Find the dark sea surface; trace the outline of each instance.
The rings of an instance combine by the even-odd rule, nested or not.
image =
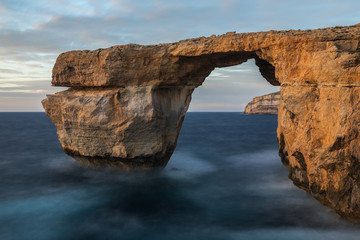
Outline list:
[[[44,113],[0,113],[0,240],[17,239],[51,240],[64,239],[154,239],[159,240],[186,239],[274,239],[278,240],[317,239],[360,239],[360,225],[341,219],[327,207],[323,206],[305,192],[295,187],[289,179],[287,169],[282,165],[277,153],[276,129],[277,123],[276,116],[244,115],[240,113],[189,113],[186,116],[179,139],[177,148],[165,170],[152,172],[126,172],[116,169],[94,168],[83,166],[62,152],[56,133],[56,129]]]

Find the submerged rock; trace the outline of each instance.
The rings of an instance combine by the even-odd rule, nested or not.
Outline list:
[[[278,109],[280,102],[280,92],[274,92],[276,93],[265,94],[267,95],[260,96],[253,98],[253,100],[247,104],[243,113],[246,114],[274,114],[274,115],[278,114]]]
[[[189,104],[193,89],[201,85],[215,67],[225,67],[240,64],[253,57],[263,77],[271,84],[281,86],[277,133],[281,159],[290,171],[290,177],[296,185],[304,189],[325,204],[332,207],[341,215],[355,219],[360,219],[360,111],[359,107],[360,85],[360,26],[353,26],[301,31],[273,31],[241,34],[229,33],[223,35],[190,39],[174,43],[145,46],[132,44],[91,51],[73,51],[61,54],[58,58],[53,70],[52,86],[65,86],[71,89],[47,97],[42,103],[46,112],[57,128],[59,139],[64,151],[80,158],[95,159],[95,162],[110,160],[114,162],[148,166],[164,166],[173,152],[184,116]]]

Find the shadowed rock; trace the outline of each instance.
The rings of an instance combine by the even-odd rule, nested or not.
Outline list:
[[[53,70],[52,86],[65,86],[71,89],[47,97],[42,103],[47,113],[57,128],[59,139],[64,151],[83,157],[124,162],[151,163],[164,166],[174,150],[182,122],[188,107],[193,89],[199,86],[215,67],[225,67],[240,64],[253,57],[263,77],[272,84],[281,86],[277,133],[279,142],[279,152],[283,162],[288,168],[295,184],[309,192],[323,203],[335,209],[339,214],[355,219],[360,219],[360,138],[359,134],[360,120],[359,102],[360,92],[360,25],[345,27],[340,27],[302,31],[274,31],[242,34],[230,33],[223,35],[184,40],[176,43],[143,46],[132,44],[91,51],[73,51],[61,54],[58,58]]]

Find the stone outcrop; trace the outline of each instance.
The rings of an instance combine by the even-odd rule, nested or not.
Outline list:
[[[278,114],[278,109],[280,102],[280,92],[274,92],[276,93],[272,93],[261,96],[256,97],[252,99],[252,101],[247,104],[245,108],[243,113],[246,114],[270,114],[274,115]]]
[[[124,88],[108,88],[104,87],[92,88],[72,88],[49,96],[42,102],[47,114],[51,118],[57,129],[58,136],[64,151],[78,159],[84,160],[88,157],[93,157],[87,161],[102,165],[118,165],[122,167],[152,167],[165,165],[175,148],[178,134],[187,109],[189,104],[193,88],[185,87],[173,87],[169,88],[163,87],[144,86],[140,87],[129,86]]]
[[[58,130],[58,135],[64,151],[80,158],[91,159],[98,163],[108,160],[115,164],[130,166],[157,166],[165,165],[175,147],[178,134],[194,88],[200,86],[215,67],[233,66],[254,58],[263,77],[272,84],[281,86],[277,133],[279,144],[279,151],[283,162],[289,169],[291,178],[296,185],[304,189],[343,216],[360,220],[360,113],[359,109],[360,83],[360,26],[353,26],[301,31],[276,31],[236,34],[236,33],[185,40],[176,43],[142,46],[133,44],[89,51],[73,51],[61,54],[58,58],[53,70],[52,85],[70,87],[70,89],[47,97],[43,102],[47,115],[51,118]]]

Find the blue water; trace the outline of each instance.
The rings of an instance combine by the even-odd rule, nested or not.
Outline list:
[[[44,113],[0,113],[0,239],[45,239],[154,239],[159,240],[186,239],[293,239],[360,239],[360,225],[341,219],[328,208],[323,206],[305,192],[295,187],[287,177],[288,173],[277,154],[276,127],[276,116],[254,116],[237,113],[187,113],[179,139],[177,148],[168,165],[162,172],[125,172],[116,169],[92,168],[84,166],[62,152],[56,133],[56,129]]]

